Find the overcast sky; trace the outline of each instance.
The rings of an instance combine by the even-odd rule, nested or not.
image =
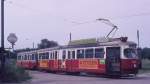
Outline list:
[[[6,0],[5,3],[5,46],[8,47],[11,45],[7,42],[7,36],[11,33],[16,33],[18,40],[16,44],[17,49],[21,48],[32,47],[34,41],[35,45],[40,42],[41,39],[45,38],[56,41],[60,44],[63,45],[67,44],[67,43],[69,39],[69,34],[71,31],[72,35],[72,39],[76,39],[89,38],[97,37],[106,36],[108,32],[113,28],[101,22],[95,21],[96,19],[100,18],[104,18],[108,19],[113,23],[118,26],[119,30],[116,32],[115,37],[125,36],[129,37],[129,40],[137,42],[136,34],[136,30],[139,29],[140,31],[140,45],[143,47],[150,47],[150,36],[149,38],[150,30],[150,0]],[[83,24],[78,24],[76,23],[85,23]]]

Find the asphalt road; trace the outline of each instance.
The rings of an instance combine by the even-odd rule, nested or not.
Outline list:
[[[32,76],[33,78],[30,80],[23,83],[21,84],[150,84],[150,73],[148,74],[140,74],[136,76],[138,77],[131,77],[127,78],[115,79],[107,78],[96,76],[80,76],[66,75],[58,73],[56,74],[44,72],[34,71],[29,71],[29,72]]]

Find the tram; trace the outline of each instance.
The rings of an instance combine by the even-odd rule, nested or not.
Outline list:
[[[103,38],[95,39],[97,38],[92,39],[88,39],[80,40],[70,41],[68,45],[63,46],[59,46],[51,48],[42,49],[25,52],[21,52],[17,54],[17,65],[24,68],[29,69],[33,69],[51,71],[56,72],[77,73],[85,72],[86,73],[100,74],[104,75],[117,76],[121,76],[125,75],[136,74],[138,73],[139,65],[139,59],[137,53],[136,43],[127,40],[127,37],[122,37],[118,38]]]

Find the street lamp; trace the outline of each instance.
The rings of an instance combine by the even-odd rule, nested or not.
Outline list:
[[[12,47],[12,51],[14,52],[14,46],[18,39],[16,35],[14,34],[16,33],[10,33],[8,37],[7,36],[7,40],[11,43]]]

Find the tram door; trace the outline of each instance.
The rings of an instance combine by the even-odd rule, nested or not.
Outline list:
[[[121,56],[120,52],[120,50],[121,52],[120,47],[107,47],[106,50],[106,70],[108,74],[113,75],[120,74],[120,54]]]

